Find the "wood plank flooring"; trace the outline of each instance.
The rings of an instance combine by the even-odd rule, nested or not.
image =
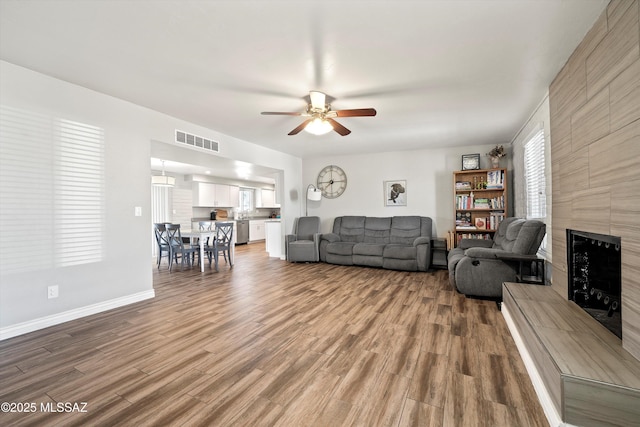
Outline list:
[[[219,274],[210,269],[156,270],[153,266],[156,298],[0,342],[0,402],[36,403],[34,413],[0,413],[0,425],[131,426],[171,425],[182,426],[542,426],[548,425],[506,324],[494,302],[466,298],[450,288],[446,271],[412,273],[324,264],[292,264],[268,257],[262,244],[239,246],[233,270],[222,262]],[[85,412],[53,412],[57,403],[86,403]]]

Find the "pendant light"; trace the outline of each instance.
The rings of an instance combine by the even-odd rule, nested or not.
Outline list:
[[[175,184],[175,177],[165,175],[164,164],[164,160],[162,160],[162,175],[153,175],[151,178],[151,182],[153,186],[168,187],[173,187]]]

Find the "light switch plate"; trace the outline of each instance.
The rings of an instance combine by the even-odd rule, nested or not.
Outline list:
[[[135,207],[134,214],[134,215],[138,217],[142,216],[142,208],[140,207]]]

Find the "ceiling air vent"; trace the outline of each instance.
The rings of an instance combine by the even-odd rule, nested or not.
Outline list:
[[[205,138],[191,134],[179,130],[175,130],[176,134],[175,141],[180,144],[203,149],[215,152],[219,152],[219,143],[215,141]]]

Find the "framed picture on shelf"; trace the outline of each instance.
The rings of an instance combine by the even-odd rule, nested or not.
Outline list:
[[[464,154],[466,155],[462,155],[462,170],[479,170],[480,168],[480,154]]]
[[[479,217],[475,219],[475,225],[476,229],[483,230],[487,229],[487,223],[486,218],[481,218]]]
[[[407,206],[407,184],[406,180],[392,180],[388,181],[384,181],[383,185],[384,191],[384,204],[386,207],[397,206]]]

